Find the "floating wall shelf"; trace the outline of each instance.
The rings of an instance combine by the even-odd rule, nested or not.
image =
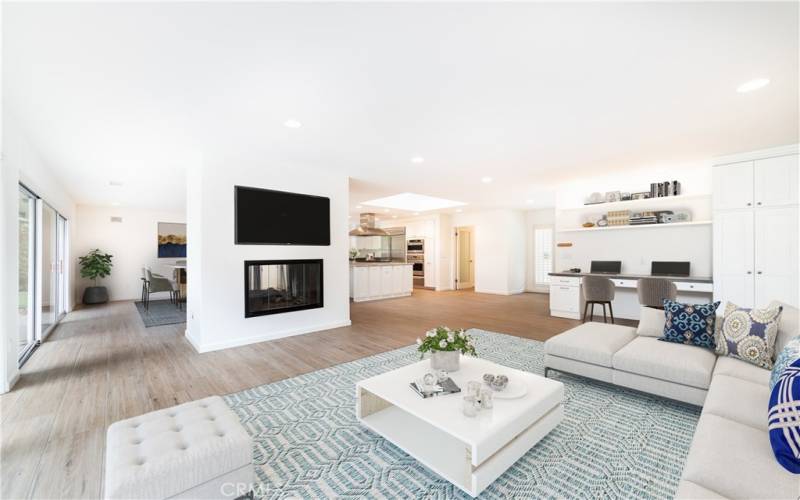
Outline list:
[[[664,228],[670,228],[690,226],[701,225],[709,225],[713,222],[709,220],[703,220],[699,221],[680,222],[672,223],[651,224],[635,225],[622,225],[618,226],[592,227],[569,228],[565,229],[557,229],[556,233],[571,232],[587,232],[598,231],[621,230],[641,229]]]

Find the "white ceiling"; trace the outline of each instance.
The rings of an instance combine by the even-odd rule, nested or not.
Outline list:
[[[141,3],[135,4],[5,3],[3,19],[4,102],[17,116],[78,203],[175,208],[183,205],[185,170],[204,158],[253,156],[268,166],[289,162],[340,171],[352,177],[351,203],[407,191],[465,201],[473,207],[527,207],[551,204],[553,184],[593,172],[610,172],[657,163],[685,161],[798,142],[798,3],[757,3],[499,4],[375,4]],[[738,85],[759,76],[772,80],[768,87],[745,95],[735,92]],[[287,119],[298,119],[304,126],[293,130],[282,125]],[[110,179],[126,182],[120,189],[108,185]],[[479,182],[486,175],[495,178],[491,185]],[[426,158],[422,164],[409,161],[415,155]]]

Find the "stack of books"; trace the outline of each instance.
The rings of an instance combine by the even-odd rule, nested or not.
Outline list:
[[[618,211],[609,211],[607,215],[608,226],[615,226],[628,225],[630,217],[630,210],[620,210]]]
[[[423,398],[428,398],[438,396],[451,394],[460,392],[461,390],[458,386],[449,376],[448,378],[439,383],[432,385],[425,385],[423,381],[419,380],[410,383],[410,387],[419,395]]]
[[[648,211],[637,213],[632,214],[630,218],[630,225],[639,225],[654,224],[658,223],[658,217],[654,212]]]

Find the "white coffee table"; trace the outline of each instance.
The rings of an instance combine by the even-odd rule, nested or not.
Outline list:
[[[409,383],[430,370],[430,361],[424,360],[356,383],[356,414],[362,424],[379,434],[440,475],[473,497],[478,495],[563,420],[563,384],[534,374],[509,368],[478,358],[462,356],[460,370],[450,375],[464,392],[469,380],[481,381],[483,373],[506,374],[512,381],[524,383],[529,391],[522,398],[505,400],[495,399],[493,410],[481,410],[476,417],[465,417],[462,412],[462,393],[423,399],[409,387]]]

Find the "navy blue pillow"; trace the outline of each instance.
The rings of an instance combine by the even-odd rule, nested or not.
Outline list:
[[[715,330],[716,310],[720,303],[689,305],[664,299],[664,309],[666,317],[663,337],[657,340],[697,346],[715,350]]]
[[[772,390],[769,404],[768,425],[770,442],[776,459],[786,470],[795,474],[800,474],[800,358],[784,369],[783,373]]]

